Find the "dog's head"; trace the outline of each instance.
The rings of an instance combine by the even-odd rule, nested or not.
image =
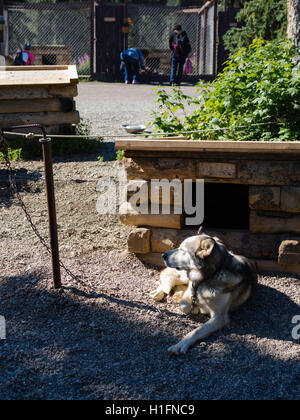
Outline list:
[[[199,272],[200,277],[204,278],[215,273],[220,267],[223,257],[224,252],[223,251],[224,245],[216,238],[204,234],[199,235],[188,238],[181,243],[180,247],[171,251],[164,253],[163,257],[167,266],[178,270],[195,271]]]

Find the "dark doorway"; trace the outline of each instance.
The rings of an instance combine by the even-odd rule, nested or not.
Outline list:
[[[204,223],[204,227],[211,228],[244,229],[249,229],[249,219],[250,215],[249,200],[249,186],[245,185],[226,184],[216,183],[205,183],[205,190],[204,195],[205,199],[204,206],[205,210]]]
[[[107,4],[101,3],[96,6],[95,14],[96,22],[96,67],[95,71],[97,80],[102,81],[111,81],[120,80],[121,76],[120,67],[120,53],[124,48],[124,35],[122,32],[122,27],[124,23],[124,4]]]
[[[249,200],[249,185],[214,183],[205,182],[204,197],[204,220],[203,227],[210,229],[242,229],[249,230],[249,219],[250,215]],[[196,206],[196,196],[195,183],[193,186],[193,205]]]

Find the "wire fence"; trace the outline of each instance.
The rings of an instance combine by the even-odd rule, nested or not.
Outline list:
[[[47,65],[72,64],[76,63],[79,75],[88,75],[90,71],[90,9],[89,2],[73,3],[54,3],[49,2],[37,3],[33,1],[20,4],[8,3],[7,7],[8,17],[8,54],[13,57],[18,48],[22,48],[25,42],[29,42],[32,46],[32,52],[35,56],[35,64]]]
[[[191,44],[192,50],[191,57],[193,64],[193,71],[191,75],[207,74],[208,75],[213,74],[214,70],[213,43],[214,23],[214,6],[210,7],[205,13],[199,13],[199,8],[183,8],[173,7],[129,4],[128,14],[131,20],[131,27],[128,39],[128,43],[129,47],[135,47],[141,49],[147,49],[149,52],[146,62],[152,73],[161,75],[170,74],[171,63],[169,45],[169,36],[175,23],[180,24],[187,33]]]
[[[77,64],[78,75],[90,75],[91,19],[89,1],[74,3],[70,2],[54,3],[49,0],[38,3],[34,0],[29,0],[25,3],[6,2],[7,16],[8,16],[7,47],[11,62],[18,48],[22,48],[26,42],[30,43],[35,57],[34,65],[44,65]],[[216,25],[214,10],[214,2],[211,0],[211,5],[200,13],[197,7],[182,8],[157,5],[129,4],[128,9],[128,15],[131,21],[128,37],[128,46],[149,50],[149,55],[146,60],[146,66],[150,69],[151,73],[164,76],[170,74],[171,58],[169,47],[169,35],[175,23],[180,24],[188,34],[192,48],[191,58],[193,63],[193,71],[190,76],[213,75],[215,67],[214,40]],[[104,47],[98,44],[97,48]]]

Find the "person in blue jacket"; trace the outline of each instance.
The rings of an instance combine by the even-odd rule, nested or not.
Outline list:
[[[134,48],[129,48],[129,49],[122,51],[120,55],[121,63],[121,70],[124,70],[125,74],[125,83],[128,84],[132,81],[133,84],[139,84],[139,74],[140,68],[145,71],[144,57],[148,56],[146,50],[141,50]]]

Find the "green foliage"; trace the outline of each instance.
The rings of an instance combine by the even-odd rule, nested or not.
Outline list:
[[[124,155],[124,151],[122,150],[118,150],[116,153],[116,160],[119,161],[123,160]]]
[[[237,21],[246,23],[242,28],[232,28],[224,35],[224,46],[232,53],[236,53],[240,48],[249,46],[255,38],[263,39],[268,41],[285,39],[287,28],[287,4],[286,0],[267,0],[263,1],[259,0],[246,0],[243,7],[237,15]]]
[[[21,158],[21,154],[22,150],[21,148],[16,149],[8,148],[8,156],[10,161],[16,161],[20,159]],[[4,161],[4,155],[1,151],[0,154],[0,163]]]
[[[97,160],[102,163],[104,162],[104,157],[100,155],[97,157]]]
[[[300,68],[294,65],[298,56],[295,47],[286,42],[271,43],[259,40],[255,40],[248,48],[241,49],[228,63],[224,70],[213,83],[207,84],[201,83],[198,88],[199,94],[195,99],[185,95],[178,89],[173,89],[173,95],[169,96],[162,88],[157,91],[158,96],[159,112],[154,113],[154,125],[157,132],[161,131],[167,133],[185,131],[213,130],[188,135],[192,138],[196,138],[216,140],[272,141],[291,141],[300,140]]]

